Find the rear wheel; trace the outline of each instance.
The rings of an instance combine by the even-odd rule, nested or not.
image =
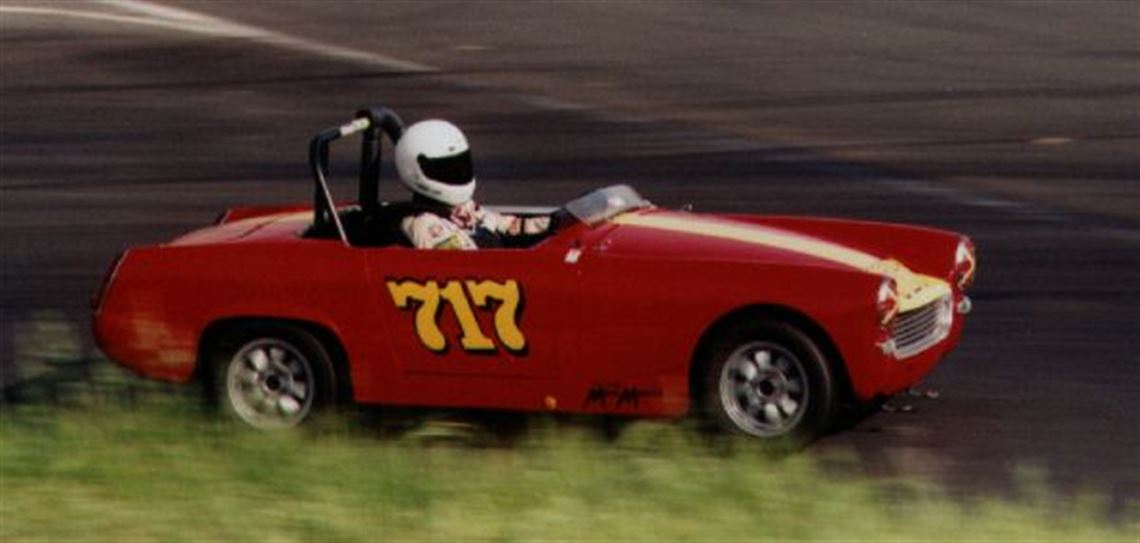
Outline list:
[[[705,417],[713,429],[757,437],[768,441],[796,445],[806,444],[826,431],[834,418],[836,386],[828,363],[822,351],[809,336],[798,329],[782,322],[762,321],[738,324],[726,330],[714,344],[706,358],[701,376],[700,401]]]
[[[329,353],[313,335],[301,328],[285,324],[260,324],[240,327],[220,340],[212,355],[212,379],[213,391],[220,407],[234,417],[255,428],[269,430],[293,427],[307,420],[335,400],[335,374]]]

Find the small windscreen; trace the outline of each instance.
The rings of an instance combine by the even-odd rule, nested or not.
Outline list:
[[[588,225],[593,226],[620,214],[633,210],[651,207],[651,203],[643,198],[633,189],[626,185],[615,185],[595,190],[567,203],[564,207],[569,213],[582,222]]]
[[[429,158],[421,154],[417,158],[421,170],[430,179],[451,185],[464,185],[470,182],[474,176],[471,154],[469,150],[455,155],[437,158]]]

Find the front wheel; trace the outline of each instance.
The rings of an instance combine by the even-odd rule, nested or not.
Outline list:
[[[213,392],[222,409],[250,426],[265,430],[289,428],[300,424],[334,400],[335,376],[328,352],[316,338],[303,329],[288,325],[258,325],[241,328],[220,341],[213,355]]]
[[[724,332],[713,346],[703,366],[700,402],[706,419],[714,429],[753,436],[766,440],[794,445],[802,445],[818,437],[830,427],[835,411],[835,384],[829,365],[822,351],[810,337],[795,327],[779,322],[762,321],[737,324]]]

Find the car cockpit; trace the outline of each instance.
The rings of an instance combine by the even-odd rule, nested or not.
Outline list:
[[[310,169],[314,180],[313,224],[305,231],[304,237],[322,239],[338,239],[349,246],[360,247],[412,246],[400,226],[405,217],[425,212],[425,204],[416,200],[390,203],[379,201],[379,184],[382,141],[385,135],[394,148],[403,134],[405,126],[402,120],[388,108],[376,107],[359,111],[351,122],[322,130],[311,140],[309,154]],[[561,228],[577,221],[593,226],[618,214],[652,205],[627,185],[616,185],[592,191],[560,207],[501,209],[521,218],[550,216],[552,226],[541,235],[525,236],[507,243],[492,236],[475,237],[476,244],[481,248],[526,248],[536,245]],[[357,205],[337,207],[327,180],[329,173],[329,147],[332,142],[357,133],[361,135],[361,148]]]

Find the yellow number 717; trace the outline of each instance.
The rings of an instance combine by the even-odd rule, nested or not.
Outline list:
[[[424,346],[434,352],[444,352],[447,348],[447,340],[438,324],[440,303],[447,303],[455,315],[461,329],[460,344],[465,351],[492,351],[496,348],[494,342],[484,334],[475,316],[473,308],[492,308],[493,302],[499,302],[494,314],[495,333],[503,347],[512,352],[523,352],[526,347],[526,340],[517,323],[522,297],[521,290],[516,280],[500,282],[485,280],[447,280],[442,289],[437,281],[431,280],[422,283],[412,280],[399,281],[387,281],[387,287],[397,308],[407,309],[415,306],[414,320],[416,333]]]

